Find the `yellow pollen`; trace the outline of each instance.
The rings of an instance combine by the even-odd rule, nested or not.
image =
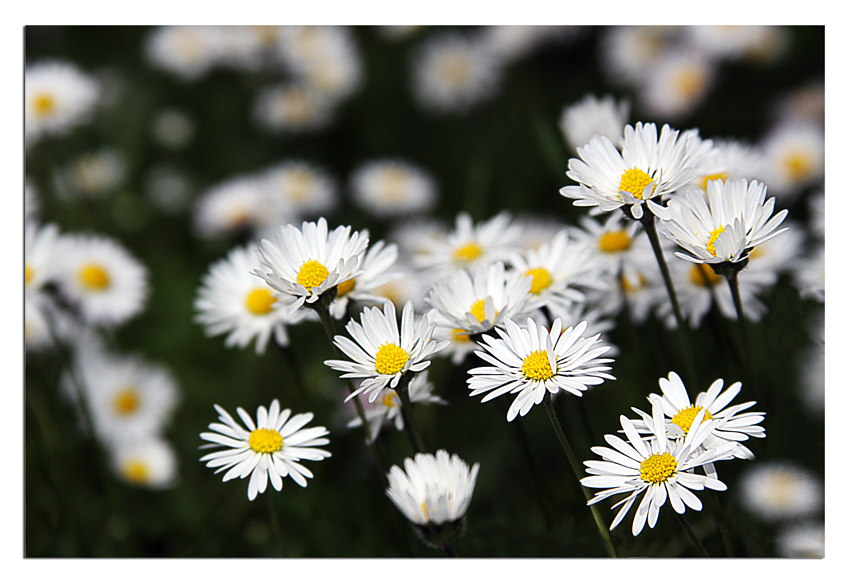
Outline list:
[[[453,333],[453,337],[455,342],[461,342],[461,343],[470,341],[469,334],[463,329],[454,328],[452,331]]]
[[[653,180],[649,175],[635,167],[625,172],[622,176],[619,188],[619,192],[625,191],[631,193],[636,199],[643,199],[643,192],[646,188]],[[653,185],[652,192],[655,190],[655,185]]]
[[[42,117],[50,115],[55,111],[56,107],[55,99],[49,94],[42,93],[37,95],[36,95],[32,102],[33,109],[38,117]]]
[[[764,251],[762,250],[761,246],[757,246],[753,248],[752,249],[748,256],[750,260],[760,257],[764,255]]]
[[[681,410],[671,420],[674,424],[681,428],[684,433],[687,434],[696,416],[703,407],[692,405],[687,408]],[[710,420],[714,417],[706,410],[704,420]]]
[[[354,277],[344,281],[337,284],[337,297],[343,296],[350,292],[355,286],[355,281]]]
[[[469,311],[479,322],[483,322],[485,319],[485,299],[481,299],[473,303]],[[498,310],[495,310],[494,319],[498,316]]]
[[[140,484],[144,484],[148,482],[150,477],[147,466],[144,462],[137,460],[131,460],[124,464],[122,471],[124,478],[131,483]]]
[[[688,99],[693,98],[701,92],[705,85],[705,78],[701,71],[695,68],[688,68],[681,71],[675,76],[674,83],[675,87],[679,94]]]
[[[296,282],[301,285],[309,289],[318,286],[328,278],[329,272],[325,266],[316,260],[308,260],[303,263],[297,276]]]
[[[707,249],[713,256],[717,256],[715,245],[715,243],[719,237],[725,230],[724,226],[720,225],[715,229],[710,232],[710,236],[707,245]]]
[[[713,287],[722,281],[722,277],[714,273],[713,269],[704,264],[695,264],[690,268],[689,276],[691,281],[694,285],[706,287]]]
[[[531,275],[532,277],[530,292],[534,294],[539,294],[544,290],[550,286],[552,282],[552,278],[548,270],[541,267],[539,268],[533,268],[528,270],[525,275],[527,276]]]
[[[100,265],[92,263],[86,263],[78,270],[78,277],[83,286],[91,290],[101,291],[110,287],[110,277],[107,271]]]
[[[140,399],[137,390],[133,386],[128,386],[119,391],[115,396],[113,400],[114,411],[120,416],[128,416],[134,413],[139,409],[140,403]]]
[[[632,244],[632,239],[625,230],[615,231],[607,232],[600,236],[598,240],[599,249],[605,253],[616,253],[628,250]]]
[[[638,273],[638,285],[636,286],[632,285],[628,278],[621,274],[620,280],[623,288],[625,292],[629,293],[645,287],[646,283],[647,283],[645,277],[640,273]]]
[[[640,469],[640,477],[644,482],[657,484],[665,482],[676,473],[677,461],[675,457],[667,451],[661,454],[652,454],[641,462]]]
[[[245,298],[245,306],[248,311],[255,315],[264,315],[273,311],[273,305],[276,299],[267,288],[258,288],[253,289]]]
[[[470,262],[478,258],[483,252],[482,248],[477,243],[471,242],[457,248],[454,252],[454,256],[456,260],[461,261]]]
[[[34,276],[34,270],[29,264],[25,264],[25,285],[29,285],[31,282]]]
[[[707,185],[709,181],[716,180],[724,180],[724,181],[728,179],[728,173],[721,172],[713,174],[704,176],[700,181],[700,185],[703,190],[707,190]]]
[[[395,406],[394,398],[397,392],[390,390],[386,392],[381,401],[384,406],[391,408]]]
[[[811,158],[802,152],[794,152],[785,157],[784,161],[784,165],[790,179],[794,182],[800,182],[807,178],[812,171],[813,164]]]
[[[426,520],[430,521],[430,516],[427,508],[427,504],[424,502],[422,503],[421,503],[420,507],[424,515]]]
[[[552,370],[546,351],[538,350],[530,353],[524,360],[522,367],[522,372],[527,378],[535,380],[546,380],[551,378],[556,375]]]
[[[283,446],[283,438],[277,430],[266,428],[259,428],[252,431],[249,436],[249,447],[257,453],[273,453],[279,451]]]
[[[377,353],[375,362],[376,370],[379,374],[394,375],[401,371],[409,359],[408,353],[402,348],[392,343],[386,343],[381,345]]]

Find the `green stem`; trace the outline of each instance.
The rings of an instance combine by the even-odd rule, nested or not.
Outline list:
[[[274,506],[274,499],[270,491],[266,496],[269,514],[269,517],[272,529],[280,547],[280,556],[283,557],[289,556],[287,550],[282,533],[276,510]]]
[[[685,531],[690,541],[703,558],[711,558],[690,525],[683,515],[676,513],[677,518]]]
[[[558,420],[551,399],[551,393],[547,392],[544,398],[545,407],[557,436],[573,470],[587,501],[591,500],[592,496],[589,490],[581,483],[582,475],[582,471],[578,461],[573,452]],[[591,511],[598,530],[603,539],[607,551],[610,557],[616,558],[616,553],[610,538],[610,534],[608,529],[603,522],[596,506],[590,505],[589,507]]]
[[[715,490],[711,490],[710,495],[712,502],[715,518],[727,556],[731,558],[735,557],[734,551],[732,546],[730,532],[723,513],[719,498]]]
[[[509,423],[515,430],[515,435],[521,449],[528,468],[535,494],[535,499],[543,516],[545,525],[548,531],[554,527],[552,516],[545,503],[544,490],[537,465],[534,460],[527,436],[520,419],[516,419],[515,422]]]
[[[652,213],[646,212],[640,220],[649,239],[663,278],[670,299],[677,324],[679,338],[686,370],[690,384],[695,384],[696,378],[685,321],[683,317],[669,270],[660,243],[655,224],[655,217]]]
[[[415,421],[413,409],[408,390],[410,380],[410,376],[405,374],[395,390],[399,397],[402,405],[401,410],[404,419],[405,429],[415,451],[424,453],[428,452]]]
[[[759,401],[763,400],[759,385],[756,381],[754,363],[751,350],[751,346],[748,335],[738,281],[738,270],[729,272],[726,278],[731,292],[735,309],[742,341],[748,379]]]

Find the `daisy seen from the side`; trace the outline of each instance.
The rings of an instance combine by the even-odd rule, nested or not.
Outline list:
[[[352,319],[345,327],[352,338],[338,335],[334,338],[334,343],[350,360],[326,360],[325,365],[344,373],[340,378],[361,378],[360,386],[347,397],[346,401],[361,393],[367,394],[370,402],[374,402],[385,388],[395,389],[406,372],[419,373],[430,365],[429,357],[447,346],[449,341],[438,342],[432,339],[434,328],[426,314],[421,319],[418,326],[414,326],[414,312],[412,302],[405,303],[402,313],[401,325],[398,323],[394,304],[387,299],[382,308],[368,306],[363,310],[359,323]]]
[[[525,416],[535,404],[539,404],[548,392],[556,394],[563,390],[579,397],[589,387],[615,378],[607,373],[611,359],[600,358],[610,347],[601,345],[598,334],[591,337],[582,336],[587,326],[586,322],[563,329],[560,318],[556,319],[549,330],[529,317],[525,330],[509,318],[505,320],[504,327],[494,329],[499,336],[485,335],[476,354],[492,366],[471,368],[467,381],[472,397],[487,393],[481,402],[486,402],[507,393],[517,394],[507,413],[507,421],[513,421],[517,415]]]
[[[209,424],[210,432],[201,433],[200,438],[212,444],[203,447],[221,446],[225,448],[203,456],[199,461],[206,462],[206,467],[217,468],[216,473],[227,471],[221,479],[225,482],[237,477],[242,478],[250,476],[248,488],[248,499],[252,500],[265,491],[269,480],[276,491],[282,490],[282,478],[289,476],[300,486],[306,487],[308,478],[313,478],[312,472],[298,462],[302,460],[319,460],[330,457],[330,453],[317,447],[329,444],[327,428],[323,427],[304,428],[314,418],[312,413],[291,414],[291,409],[280,410],[279,402],[275,398],[268,410],[263,406],[258,406],[256,423],[243,408],[236,408],[244,427],[236,421],[220,406],[214,405],[221,421]]]

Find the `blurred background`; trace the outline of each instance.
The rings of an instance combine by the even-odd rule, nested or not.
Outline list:
[[[823,298],[798,276],[822,247],[823,177],[824,27],[466,27],[26,27],[25,67],[60,61],[96,81],[100,96],[86,118],[60,134],[37,135],[25,145],[26,220],[56,225],[61,233],[94,234],[115,239],[147,268],[149,291],[142,313],[102,334],[111,351],[136,355],[171,372],[180,397],[162,435],[177,459],[173,483],[162,489],[131,483],[116,473],[102,445],[83,431],[74,407],[60,390],[69,355],[50,346],[27,346],[25,365],[25,550],[28,557],[439,557],[424,545],[388,499],[360,429],[346,427],[354,412],[342,403],[346,388],[322,361],[333,356],[321,326],[312,320],[287,327],[289,346],[226,348],[223,335],[209,337],[196,319],[195,301],[204,275],[233,248],[266,235],[278,224],[325,217],[329,224],[369,230],[371,241],[395,240],[411,220],[451,227],[462,210],[478,223],[505,211],[542,234],[555,225],[577,225],[586,212],[558,193],[575,150],[562,128],[564,109],[591,95],[627,102],[627,123],[650,122],[752,145],[768,160],[783,136],[821,136],[808,151],[814,161],[789,177],[766,162],[759,176],[802,234],[797,255],[780,267],[777,282],[758,290],[766,313],[748,326],[760,385],[771,397],[766,438],[747,442],[756,460],[725,462],[717,467],[729,490],[719,494],[736,557],[823,555]],[[444,448],[482,466],[457,553],[466,557],[596,557],[605,554],[578,486],[541,407],[508,425],[506,399],[483,404],[467,395],[466,371],[478,362],[470,355],[463,365],[435,357],[428,376],[445,405],[420,406],[416,415],[430,449]],[[328,428],[332,458],[307,464],[315,476],[304,489],[289,481],[249,502],[244,480],[224,482],[201,462],[200,435],[217,417],[212,404],[254,412],[274,399]],[[612,372],[617,378],[587,392],[580,400],[561,397],[554,403],[579,459],[595,459],[589,449],[619,429],[618,417],[637,407],[648,410],[647,396],[673,367],[664,352],[676,350],[676,336],[653,315],[638,325],[619,312],[606,336],[618,349]],[[357,197],[352,177],[366,162],[401,160],[429,176],[435,195],[419,208],[389,214]],[[700,383],[693,395],[718,378],[746,381],[735,323],[712,308],[691,336]],[[298,161],[329,183],[326,202],[311,207],[295,199],[278,209],[251,201],[255,180]],[[662,511],[657,527],[633,538],[627,521],[611,534],[621,555],[671,557],[693,555],[672,512]],[[707,495],[704,511],[687,515],[711,555],[725,555]],[[398,464],[413,452],[402,434],[388,426],[378,440],[388,462]],[[284,545],[278,543],[269,524],[269,503],[279,517]],[[608,522],[614,517],[604,502],[599,508]]]

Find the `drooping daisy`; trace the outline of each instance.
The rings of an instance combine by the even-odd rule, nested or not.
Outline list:
[[[115,445],[111,452],[112,465],[115,472],[121,479],[132,485],[156,489],[167,488],[173,486],[177,476],[177,457],[172,447],[164,440],[156,436],[152,436],[137,442],[121,443]]]
[[[262,266],[255,244],[233,249],[228,256],[212,265],[203,279],[195,301],[196,320],[203,325],[208,336],[228,333],[224,346],[236,346],[243,348],[256,339],[256,354],[263,354],[269,339],[273,334],[278,346],[288,346],[287,325],[295,324],[306,316],[306,312],[297,312],[289,317],[285,306],[276,305],[275,290],[253,272]]]
[[[142,310],[148,294],[147,269],[118,242],[106,237],[82,235],[66,235],[61,240],[61,263],[57,264],[58,280],[60,289],[67,299],[75,304],[84,320],[90,324],[102,326],[116,326],[135,316]]]
[[[669,219],[664,221],[663,233],[684,249],[687,253],[675,252],[678,257],[696,263],[706,263],[714,265],[727,262],[738,263],[747,259],[753,248],[785,231],[778,228],[788,211],[784,209],[773,215],[775,199],[771,198],[765,201],[766,186],[756,181],[730,179],[726,181],[718,180],[708,181],[707,196],[697,190],[687,190],[675,200],[670,201],[668,208]]]
[[[310,460],[320,460],[332,456],[329,452],[316,447],[329,444],[326,427],[303,428],[313,419],[313,413],[302,413],[291,416],[291,409],[280,410],[279,402],[275,399],[268,410],[262,406],[258,407],[256,424],[242,407],[236,409],[246,428],[238,423],[220,406],[215,405],[221,423],[211,423],[208,428],[213,431],[200,434],[201,439],[213,443],[209,447],[222,446],[226,448],[203,456],[199,461],[206,462],[206,467],[217,468],[216,473],[227,470],[223,477],[225,482],[237,477],[244,478],[250,474],[248,489],[248,500],[254,500],[258,493],[264,493],[269,480],[277,492],[282,489],[282,477],[290,476],[299,486],[306,487],[308,478],[313,478],[312,472],[298,462],[303,459]]]
[[[470,504],[480,466],[477,462],[471,468],[456,454],[449,455],[446,450],[438,450],[436,454],[418,453],[412,458],[404,459],[404,471],[398,466],[393,466],[387,474],[389,485],[386,492],[392,501],[407,519],[417,525],[426,525],[432,523],[436,525],[459,520],[464,516]]]
[[[244,230],[252,231],[269,225],[279,218],[278,210],[266,194],[263,181],[254,176],[239,176],[214,185],[200,195],[195,205],[194,223],[199,233],[205,237],[219,237]]]
[[[438,342],[432,339],[434,327],[426,314],[414,330],[414,315],[412,303],[406,303],[403,309],[400,328],[396,318],[395,305],[389,300],[384,303],[383,308],[367,307],[362,311],[360,323],[352,319],[345,328],[354,340],[338,334],[334,340],[335,345],[352,360],[326,360],[325,364],[335,370],[345,372],[340,378],[361,378],[360,387],[347,397],[346,401],[361,393],[367,393],[370,402],[374,402],[384,388],[395,389],[404,374],[408,372],[418,373],[430,366],[430,356],[446,347],[449,342]]]
[[[369,247],[364,256],[362,266],[362,270],[359,275],[337,285],[337,294],[329,309],[334,318],[340,319],[344,316],[350,301],[357,301],[382,303],[388,298],[380,293],[380,288],[399,277],[401,273],[395,270],[390,271],[398,256],[398,250],[395,244],[387,244],[383,241],[379,241]]]
[[[654,529],[660,509],[668,499],[678,514],[684,514],[686,506],[697,511],[702,510],[702,503],[692,491],[707,488],[719,491],[726,490],[726,485],[713,477],[688,471],[700,466],[730,457],[736,445],[731,443],[716,449],[698,451],[716,424],[716,420],[703,423],[704,410],[698,412],[684,440],[669,441],[661,405],[657,400],[653,405],[652,435],[648,442],[643,440],[630,420],[621,415],[620,422],[629,442],[614,435],[605,435],[605,441],[614,448],[592,446],[591,451],[602,457],[602,461],[584,461],[589,476],[582,478],[581,483],[588,488],[604,488],[587,503],[594,504],[614,495],[628,494],[611,508],[621,507],[610,527],[611,531],[623,520],[638,496],[643,495],[636,510],[632,526],[632,535],[637,536],[647,524]]]
[[[502,212],[488,220],[475,224],[468,213],[462,212],[457,215],[454,230],[448,233],[436,232],[429,238],[420,243],[420,251],[414,254],[414,261],[418,267],[431,270],[440,275],[450,275],[458,269],[470,269],[478,265],[486,265],[498,261],[507,259],[522,235],[519,226],[511,223],[511,216],[506,212]]]
[[[668,216],[665,208],[657,203],[700,175],[701,154],[711,142],[700,140],[695,129],[682,133],[664,124],[659,137],[654,123],[644,124],[640,122],[633,126],[625,126],[622,154],[608,137],[596,136],[586,145],[578,148],[579,158],[570,158],[567,176],[580,184],[576,186],[565,186],[559,191],[563,196],[575,199],[573,205],[598,207],[599,212],[612,211],[628,205],[634,219],[640,219],[644,214],[644,202],[652,213],[662,218]]]
[[[413,86],[413,92],[418,102],[424,107],[439,113],[463,113],[474,105],[494,95],[502,75],[503,61],[479,39],[460,36],[454,33],[428,39],[421,47],[415,59]]]
[[[825,138],[823,126],[819,123],[786,122],[777,124],[763,139],[760,145],[766,158],[765,181],[773,194],[782,201],[792,202],[805,187],[818,184],[824,178],[825,150]]]
[[[739,486],[743,506],[750,512],[767,521],[775,521],[810,516],[822,510],[824,499],[824,487],[821,481],[810,472],[794,462],[772,461],[755,465],[742,475]]]
[[[56,254],[57,246],[60,241],[58,228],[52,224],[40,226],[35,222],[31,221],[26,223],[25,230],[25,291],[28,296],[37,292],[49,281],[53,278],[57,270],[56,264],[58,259]]]
[[[184,81],[194,81],[204,76],[217,63],[219,56],[218,28],[206,26],[161,26],[152,31],[145,40],[144,53],[147,60],[152,66],[162,69]]]
[[[754,459],[752,452],[741,443],[751,437],[765,437],[765,430],[758,425],[764,418],[764,413],[752,412],[741,413],[755,404],[755,400],[727,407],[741,390],[741,383],[737,382],[721,393],[724,381],[720,379],[715,380],[707,390],[698,394],[695,400],[690,400],[687,390],[678,374],[671,371],[666,379],[661,377],[658,383],[664,395],[650,394],[648,398],[652,402],[659,398],[667,423],[667,432],[672,438],[685,437],[697,413],[704,409],[704,419],[720,421],[710,435],[706,438],[701,447],[707,449],[719,447],[727,443],[737,443],[738,447],[731,452],[735,457],[741,459]],[[639,432],[652,433],[652,416],[633,408],[633,410],[641,415],[641,420],[633,420],[633,424]]]
[[[615,101],[613,96],[609,95],[601,98],[588,94],[581,101],[563,108],[559,122],[560,128],[568,145],[574,150],[585,145],[596,135],[607,136],[617,148],[622,147],[623,134],[622,129],[627,124],[630,107],[629,100]]]
[[[420,168],[401,160],[376,160],[362,165],[355,170],[351,178],[351,186],[355,202],[365,210],[378,217],[385,217],[421,212],[431,209],[436,201],[436,184],[430,175]]]
[[[579,397],[589,387],[615,378],[607,373],[611,359],[600,358],[610,347],[601,345],[598,334],[592,337],[582,337],[587,325],[586,321],[562,330],[560,318],[555,320],[550,330],[529,318],[525,330],[510,319],[505,319],[504,328],[495,328],[499,338],[486,334],[478,345],[485,350],[474,353],[493,366],[471,368],[467,381],[472,397],[488,392],[481,402],[485,402],[507,393],[519,393],[507,412],[507,420],[511,421],[518,415],[525,416],[535,404],[539,404],[548,392],[555,394],[563,390]]]
[[[324,170],[308,162],[294,160],[285,162],[270,168],[262,173],[262,178],[271,198],[279,201],[286,211],[295,217],[313,216],[328,212],[336,206],[338,197],[336,181]]]
[[[334,109],[332,100],[311,85],[301,82],[291,82],[285,84],[272,86],[264,89],[257,96],[254,107],[255,119],[260,127],[271,132],[281,132],[294,133],[320,130],[330,122]]]
[[[691,114],[704,102],[713,85],[716,74],[716,63],[700,52],[677,47],[666,50],[655,62],[651,73],[643,78],[639,91],[641,109],[652,117],[674,121],[679,120]]]
[[[453,275],[437,282],[429,292],[426,301],[441,314],[451,327],[459,334],[477,334],[502,324],[506,318],[514,318],[523,312],[531,297],[532,277],[516,272],[506,272],[504,264],[499,261],[488,266],[480,265],[470,273],[464,270],[458,271]]]
[[[316,222],[303,222],[301,230],[294,225],[282,225],[272,240],[264,239],[259,243],[259,250],[262,260],[262,267],[255,272],[273,288],[285,296],[284,302],[289,304],[288,314],[292,314],[305,303],[314,303],[325,291],[361,274],[365,249],[368,244],[368,232],[351,232],[351,226],[339,226],[329,234],[326,220],[322,217]]]
[[[63,378],[63,390],[74,400],[78,391],[82,392],[87,403],[96,435],[107,445],[134,443],[160,434],[173,413],[179,399],[179,390],[170,372],[163,367],[134,356],[121,356],[110,352],[97,343],[88,342],[76,351],[74,363],[74,375],[66,374]]]
[[[28,145],[33,143],[43,136],[63,134],[86,120],[99,98],[100,90],[98,82],[81,71],[73,64],[56,61],[47,61],[28,66],[24,73],[25,79],[24,111],[25,139]]]
[[[380,398],[372,402],[363,402],[366,420],[369,424],[371,437],[373,441],[377,438],[381,428],[385,425],[394,425],[398,431],[404,430],[404,417],[401,411],[402,404],[399,395],[392,389],[384,389]],[[434,387],[432,383],[428,382],[428,371],[425,370],[413,377],[408,386],[408,392],[411,403],[429,403],[447,405],[448,403],[433,393]],[[357,427],[363,424],[358,415],[347,424],[348,427]]]

